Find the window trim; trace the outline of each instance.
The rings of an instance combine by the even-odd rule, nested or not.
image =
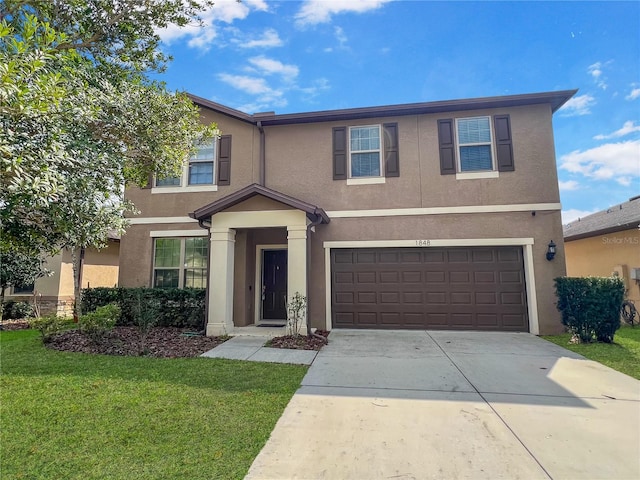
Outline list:
[[[368,125],[358,125],[348,126],[347,146],[348,156],[348,169],[347,184],[357,185],[358,184],[383,183],[385,182],[374,181],[370,181],[374,179],[385,178],[383,161],[384,149],[384,134],[382,124],[372,124]],[[367,176],[352,176],[352,153],[373,153],[378,151],[379,163],[379,175]],[[351,146],[351,133],[352,129],[363,128],[371,128],[375,126],[378,130],[379,146],[377,150],[362,150],[352,151]],[[357,182],[357,180],[363,180],[365,179],[370,180],[365,182]]]
[[[185,265],[186,261],[186,240],[197,238],[208,240],[206,236],[201,235],[197,236],[193,235],[179,236],[168,234],[170,235],[152,237],[152,261],[151,280],[150,282],[151,288],[174,288],[185,289],[185,278],[186,270],[194,267],[188,267]],[[172,240],[180,240],[180,255],[178,267],[156,267],[156,256],[157,240],[163,240],[161,239]],[[178,287],[157,287],[155,280],[156,276],[155,274],[157,269],[166,270],[178,270]],[[205,275],[205,290],[209,280],[208,275],[208,266],[203,267]],[[207,242],[207,264],[209,260],[209,251],[210,247]],[[157,232],[161,234],[165,232]]]
[[[456,160],[456,179],[462,179],[485,178],[495,178],[499,175],[493,175],[493,172],[498,173],[497,166],[497,162],[495,146],[496,142],[491,115],[479,115],[477,116],[455,118],[455,124]],[[461,150],[462,147],[477,146],[484,146],[488,144],[487,142],[469,143],[461,144],[459,137],[459,122],[463,120],[479,119],[481,118],[487,119],[489,126],[491,162],[491,168],[480,170],[467,170],[463,171],[461,164],[462,159]],[[492,175],[486,175],[490,173]]]
[[[151,189],[151,194],[174,193],[197,192],[213,192],[218,191],[217,172],[219,165],[220,137],[217,136],[212,139],[214,146],[214,151],[212,180],[211,184],[189,184],[190,169],[192,162],[197,163],[207,163],[211,160],[193,161],[191,156],[183,165],[180,177],[180,185],[173,185],[161,186],[157,185],[157,177],[153,178],[153,185]]]

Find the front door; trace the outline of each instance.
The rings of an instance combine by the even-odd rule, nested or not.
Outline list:
[[[286,320],[287,281],[287,250],[263,250],[262,299],[262,320]]]

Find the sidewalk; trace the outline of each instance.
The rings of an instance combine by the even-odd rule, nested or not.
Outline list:
[[[285,349],[264,347],[264,344],[268,341],[268,337],[264,336],[258,336],[238,335],[209,351],[202,354],[201,357],[218,358],[264,362],[294,364],[311,365],[317,355],[318,351]]]

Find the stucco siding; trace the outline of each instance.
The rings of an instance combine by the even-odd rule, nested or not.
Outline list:
[[[565,242],[567,275],[573,277],[596,276],[611,276],[615,271],[622,278],[628,291],[628,297],[640,306],[640,282],[630,279],[630,268],[640,268],[640,231],[636,229],[622,231],[575,240]]]

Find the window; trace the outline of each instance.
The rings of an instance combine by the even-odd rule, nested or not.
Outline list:
[[[193,238],[156,238],[154,244],[154,259],[153,286],[159,288],[206,288],[208,245],[207,237],[195,237]]]
[[[441,119],[437,121],[440,163],[440,171],[442,175],[454,174],[459,179],[499,178],[499,172],[515,172],[510,114],[502,114],[491,117],[485,116],[451,119]]]
[[[492,137],[489,117],[476,117],[474,118],[465,118],[457,120],[457,133],[459,152],[459,172],[465,172],[493,170],[492,151]]]
[[[214,183],[214,171],[215,149],[216,143],[215,139],[208,139],[197,146],[197,150],[194,156],[191,157],[189,161],[188,174],[188,185],[205,185]]]
[[[381,174],[381,138],[380,125],[375,126],[353,127],[349,128],[350,164],[350,178],[367,177],[379,177]]]
[[[30,295],[34,293],[35,286],[33,283],[28,285],[13,286],[12,290],[12,294],[15,295],[24,295],[28,294]]]
[[[179,193],[185,191],[217,191],[219,185],[230,185],[231,135],[222,135],[222,136],[206,140],[199,144],[196,151],[186,164],[180,176],[161,179],[157,177],[152,188],[152,193]]]

